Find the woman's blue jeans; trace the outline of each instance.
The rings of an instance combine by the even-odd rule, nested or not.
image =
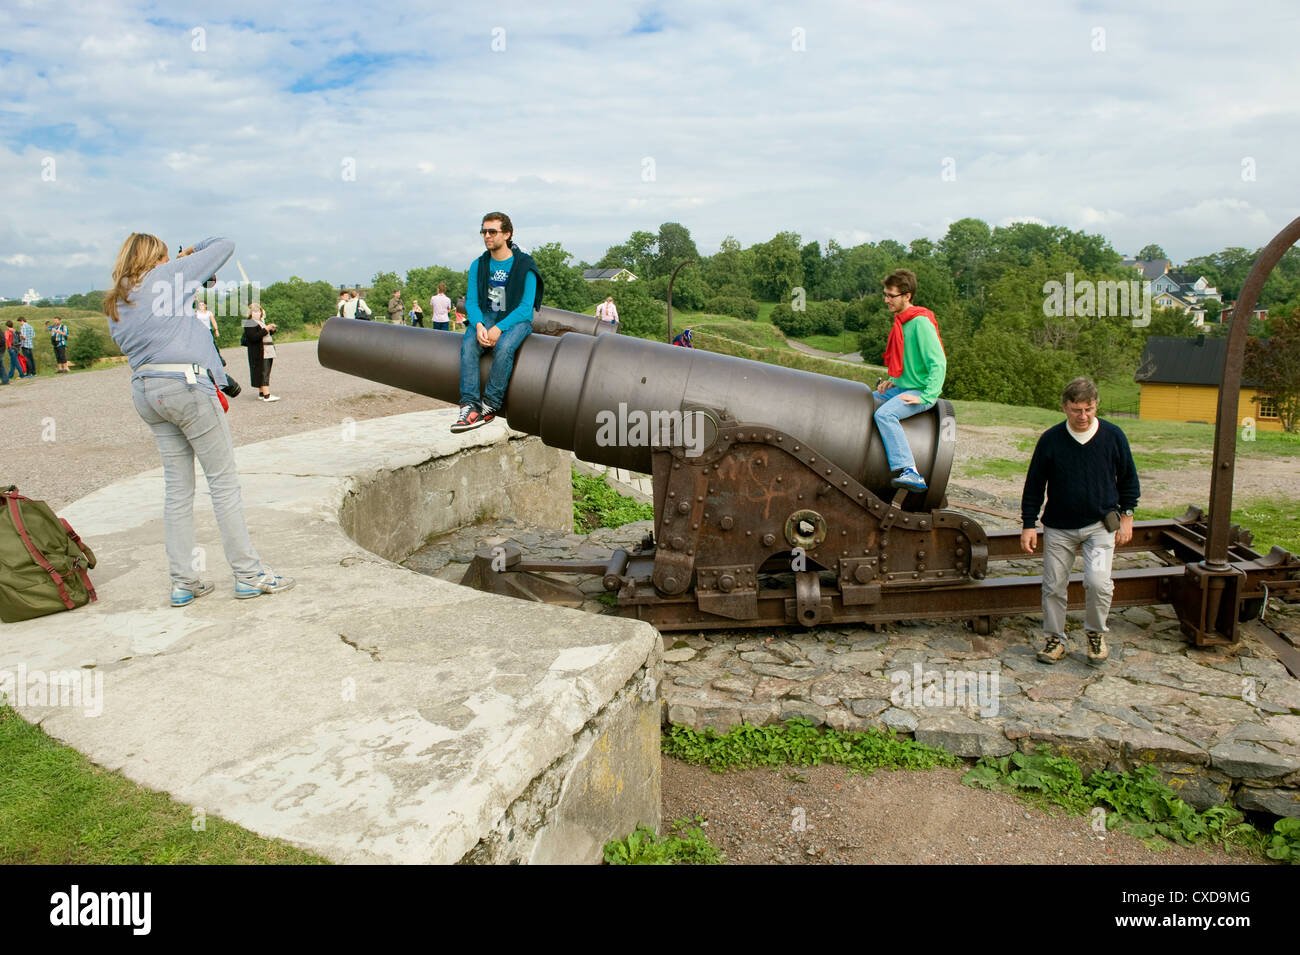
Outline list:
[[[503,332],[497,342],[490,349],[493,357],[487,385],[481,399],[495,410],[503,408],[516,353],[523,341],[532,331],[531,322],[522,322]],[[480,400],[480,358],[486,349],[478,342],[475,326],[470,325],[464,332],[461,351],[460,378],[460,404],[478,407]]]
[[[165,486],[164,524],[167,556],[173,587],[195,589],[204,563],[194,545],[193,505],[196,483],[194,460],[197,455],[207,481],[226,556],[237,580],[251,582],[267,572],[252,544],[242,510],[241,488],[233,454],[233,443],[223,411],[215,395],[179,379],[160,377],[135,378],[132,383],[134,407],[153,433],[162,457]]]
[[[890,469],[895,471],[915,467],[914,457],[900,423],[907,418],[925,412],[934,406],[934,402],[911,404],[902,401],[901,395],[921,396],[918,390],[904,390],[893,386],[883,393],[872,392],[877,406],[874,416],[878,432],[884,445]]]

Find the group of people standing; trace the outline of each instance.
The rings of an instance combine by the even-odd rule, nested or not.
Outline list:
[[[0,353],[0,385],[8,385],[11,378],[21,380],[37,377],[34,352],[35,340],[35,328],[21,315],[16,326],[12,320],[6,320],[3,329],[3,349]],[[56,316],[54,320],[45,322],[45,329],[50,338],[56,359],[56,374],[68,373],[70,369],[67,354],[69,328],[62,318]],[[8,357],[8,369],[4,366]]]
[[[439,282],[435,293],[430,300],[432,327],[436,330],[450,331],[452,326],[463,327],[466,322],[465,307],[466,297],[462,296],[454,307],[450,298],[446,295],[447,285]],[[393,324],[405,324],[408,318],[412,326],[424,328],[425,313],[417,297],[408,311],[404,305],[401,289],[396,289],[387,304],[386,311],[388,321]],[[364,320],[373,320],[373,312],[357,290],[342,290],[340,295],[336,310],[337,317]]]

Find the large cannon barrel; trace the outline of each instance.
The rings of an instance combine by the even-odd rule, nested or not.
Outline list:
[[[651,470],[652,449],[644,442],[608,441],[610,430],[601,424],[702,409],[727,413],[735,421],[773,427],[808,444],[880,496],[892,496],[889,465],[874,425],[871,389],[859,382],[615,334],[567,334],[557,337],[533,334],[527,338],[517,352],[504,410],[511,428],[540,436],[547,445],[573,451],[582,460],[647,473]],[[318,344],[318,358],[324,367],[448,402],[458,403],[461,334],[332,317],[324,326]],[[933,409],[902,422],[919,471],[930,485],[926,496],[909,495],[909,505],[929,509],[942,504],[951,469],[956,430],[950,403],[940,400]],[[481,383],[487,383],[492,354],[488,349],[480,360]]]
[[[532,324],[534,333],[556,335],[573,332],[591,335],[610,334],[616,332],[613,325],[598,318],[580,313],[545,306],[535,311]]]

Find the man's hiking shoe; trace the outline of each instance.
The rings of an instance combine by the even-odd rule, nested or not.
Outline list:
[[[172,607],[183,607],[188,605],[198,598],[213,592],[215,585],[209,581],[200,581],[194,589],[174,587],[171,593],[170,601]]]
[[[904,468],[898,476],[891,479],[891,485],[897,488],[904,488],[911,491],[921,492],[927,490],[927,484],[921,475],[913,468]]]
[[[1047,635],[1045,648],[1037,653],[1037,659],[1043,663],[1054,664],[1063,658],[1066,654],[1066,647],[1062,637],[1055,635]]]
[[[1087,662],[1093,666],[1100,666],[1109,657],[1109,651],[1102,633],[1087,632]]]
[[[235,588],[235,598],[240,599],[251,599],[267,594],[274,594],[292,589],[295,583],[293,578],[270,573],[266,573],[252,582],[236,581]]]
[[[459,433],[478,428],[486,424],[487,420],[481,410],[469,405],[462,405],[458,419],[453,424],[450,429],[452,433]]]
[[[485,403],[482,406],[482,423],[485,424],[489,423],[495,419],[497,411]]]

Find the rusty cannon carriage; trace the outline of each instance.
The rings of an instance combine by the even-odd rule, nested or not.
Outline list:
[[[981,634],[998,618],[1040,611],[1040,576],[988,576],[992,562],[1024,558],[1018,531],[987,531],[972,515],[948,508],[945,496],[956,442],[955,413],[947,400],[902,424],[929,490],[919,493],[894,489],[881,442],[875,432],[870,388],[858,382],[601,332],[589,317],[543,308],[536,322],[553,334],[531,334],[518,351],[504,410],[509,425],[590,462],[653,474],[654,530],[638,547],[592,563],[524,560],[515,546],[481,548],[463,582],[484,590],[534,599],[563,599],[564,587],[541,574],[600,574],[620,613],[647,621],[662,631],[847,624],[942,618],[968,618]],[[1235,526],[1222,528],[1226,557],[1216,564],[1206,550],[1216,528],[1194,507],[1182,519],[1138,521],[1131,541],[1117,553],[1149,552],[1158,565],[1114,572],[1114,607],[1172,603],[1185,636],[1200,646],[1236,642],[1239,622],[1259,612],[1269,594],[1284,594],[1299,586],[1300,561],[1279,547],[1262,556],[1251,549],[1251,533]],[[322,329],[318,357],[323,366],[445,401],[459,401],[460,334],[335,318]],[[1081,581],[1076,574],[1069,586],[1069,608],[1085,605]]]

